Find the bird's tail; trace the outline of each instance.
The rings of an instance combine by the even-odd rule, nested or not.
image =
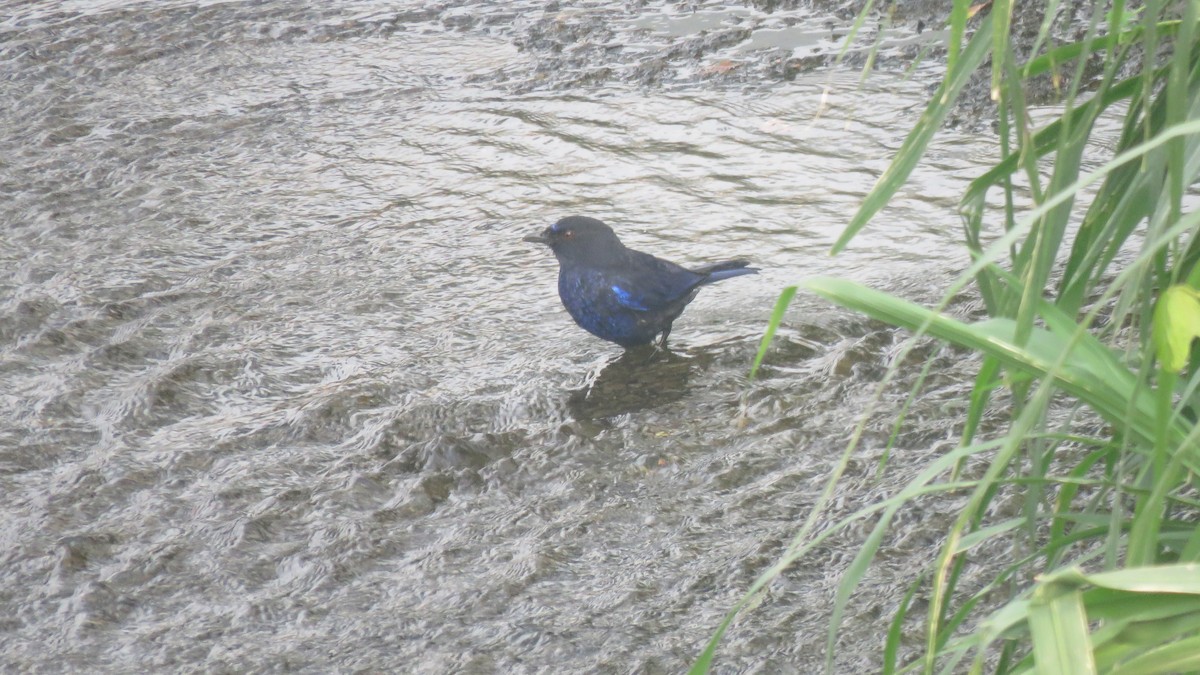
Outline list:
[[[746,260],[731,260],[699,266],[691,270],[706,277],[702,284],[710,283],[733,277],[749,274],[754,274],[758,272],[758,268],[749,267],[750,262]]]

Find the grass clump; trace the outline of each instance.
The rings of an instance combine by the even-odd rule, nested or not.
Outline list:
[[[844,279],[816,278],[800,287],[893,325],[980,353],[982,359],[957,448],[934,462],[898,493],[826,528],[816,528],[841,472],[835,470],[824,495],[779,561],[762,575],[720,626],[692,672],[706,672],[733,617],[778,575],[834,533],[865,518],[876,522],[841,582],[830,627],[827,662],[831,669],[840,620],[898,510],[923,495],[954,492],[969,496],[931,565],[894,612],[882,657],[885,672],[1154,673],[1200,671],[1200,508],[1196,477],[1200,472],[1200,431],[1197,426],[1200,357],[1191,345],[1200,330],[1200,214],[1186,210],[1187,192],[1200,172],[1200,1],[1095,4],[1083,38],[1053,45],[1049,33],[1060,3],[1050,0],[1030,57],[1019,60],[1011,45],[1012,2],[995,0],[986,9],[956,0],[948,20],[946,74],[918,123],[833,248],[840,252],[904,184],[970,79],[990,61],[990,90],[998,109],[999,157],[992,168],[972,182],[962,200],[963,240],[971,264],[947,289],[942,304],[927,308]],[[959,587],[974,548],[997,538],[1017,538],[1016,556],[981,587]],[[1039,129],[1032,124],[1025,91],[1036,77],[1050,77],[1062,94],[1062,113]],[[1118,144],[1097,170],[1085,171],[1083,163],[1098,121],[1108,115],[1123,120]],[[954,295],[970,285],[982,296],[988,317],[975,321],[955,320],[942,311]],[[995,439],[978,437],[984,410],[995,396],[1005,396],[1011,413],[1006,432]],[[1050,406],[1068,406],[1099,421],[1088,435],[1053,427]],[[922,606],[923,645],[916,657],[902,660],[900,646]],[[990,508],[1001,494],[1019,496],[1020,512],[998,521]],[[754,368],[759,364],[796,288],[783,292]],[[985,458],[986,470],[968,480],[961,475],[965,460]],[[857,433],[842,458],[844,467],[858,440]],[[1002,207],[985,198],[1000,192]]]

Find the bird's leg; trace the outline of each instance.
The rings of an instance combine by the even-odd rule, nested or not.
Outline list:
[[[659,348],[665,351],[669,351],[667,347],[667,340],[669,335],[672,327],[669,323],[664,330],[657,344]]]
[[[654,361],[660,352],[657,344],[653,343],[648,345],[641,345],[630,348],[626,351],[622,358],[627,356],[631,358],[644,356],[645,358],[640,360],[639,363],[642,367],[648,365]]]

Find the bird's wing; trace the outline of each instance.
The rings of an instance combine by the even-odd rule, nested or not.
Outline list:
[[[650,311],[651,308],[645,304],[645,300],[639,297],[641,294],[635,295],[635,292],[617,283],[613,283],[610,287],[619,304],[627,308],[639,311]]]
[[[694,289],[704,281],[705,277],[674,264],[645,254],[635,264],[625,267],[620,274],[612,275],[610,287],[618,304],[636,311],[657,311],[686,300]]]

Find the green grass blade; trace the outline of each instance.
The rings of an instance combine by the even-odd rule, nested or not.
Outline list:
[[[1029,605],[1028,619],[1033,643],[1033,653],[1038,673],[1044,675],[1093,675],[1097,672],[1092,653],[1087,617],[1079,590],[1072,586],[1066,588],[1052,582],[1038,586]]]
[[[781,324],[786,311],[797,291],[798,286],[790,286],[783,289],[775,305],[751,368],[748,378],[749,382],[753,382],[777,330]]]
[[[1011,0],[992,0],[992,7],[989,15],[993,20],[991,31],[993,43],[992,48],[992,74],[990,88],[990,95],[992,100],[999,100],[1001,85],[1005,72],[1012,58],[1012,48],[1010,43],[1011,25],[1013,4]]]
[[[882,675],[894,675],[897,671],[897,659],[900,646],[903,640],[903,629],[909,610],[916,595],[927,580],[922,576],[912,582],[902,599],[889,625],[884,651],[884,659]]]
[[[831,249],[834,254],[840,252],[866,224],[890,199],[907,180],[935,134],[941,127],[944,120],[962,89],[989,52],[988,35],[992,19],[989,15],[970,40],[966,49],[949,69],[941,85],[915,127],[906,138],[892,163],[877,182]]]
[[[1155,566],[1151,568],[1132,568],[1092,574],[1082,578],[1085,582],[1098,587],[1137,593],[1172,593],[1200,595],[1200,564],[1184,564]]]
[[[1109,675],[1155,675],[1165,673],[1179,673],[1200,670],[1200,637],[1192,637],[1164,645],[1147,651],[1112,669]]]
[[[1020,77],[1024,79],[1047,73],[1061,64],[1078,58],[1083,54],[1106,50],[1113,51],[1120,45],[1135,42],[1141,38],[1145,27],[1138,26],[1124,32],[1105,35],[1062,45],[1028,61],[1020,70]],[[1180,21],[1165,21],[1158,24],[1160,34],[1171,35],[1179,30]]]

